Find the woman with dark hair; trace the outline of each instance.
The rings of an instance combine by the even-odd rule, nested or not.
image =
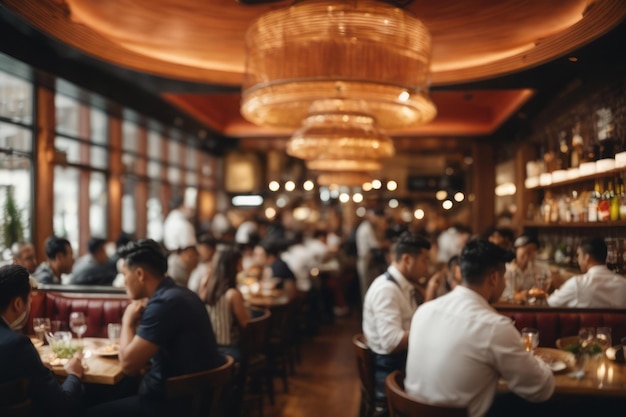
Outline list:
[[[203,280],[199,293],[206,305],[217,341],[219,353],[232,355],[235,360],[239,360],[239,330],[245,327],[250,319],[250,315],[244,304],[243,296],[237,288],[236,279],[238,272],[242,270],[241,262],[242,258],[240,251],[230,249],[224,251],[219,254],[213,273],[208,280]]]

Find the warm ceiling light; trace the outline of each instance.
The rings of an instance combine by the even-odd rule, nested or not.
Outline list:
[[[398,186],[396,181],[391,180],[387,182],[387,190],[391,191],[395,191],[396,190]]]
[[[361,203],[363,200],[364,199],[362,194],[360,193],[355,193],[352,198],[353,202],[357,203]]]
[[[344,203],[348,203],[346,202],[350,201],[350,197],[349,194],[345,193],[341,193],[339,196],[339,198],[340,202]]]
[[[289,192],[294,191],[295,189],[295,182],[291,181],[287,181],[284,186],[285,190]]]
[[[268,186],[269,190],[274,192],[278,191],[280,188],[280,184],[276,181],[271,181]]]
[[[340,100],[347,109],[360,109],[360,113],[375,115],[380,126],[385,129],[402,127],[428,122],[434,118],[436,110],[428,95],[431,48],[430,34],[423,24],[409,12],[385,3],[365,0],[348,2],[304,1],[285,8],[268,12],[255,21],[248,29],[245,41],[247,55],[242,97],[241,113],[248,120],[259,125],[285,127],[298,127],[313,105],[329,99]]]
[[[451,200],[446,200],[442,203],[442,207],[446,210],[448,210],[452,208],[453,206],[453,204]]]
[[[267,218],[271,220],[276,216],[276,210],[272,207],[267,207],[264,212],[266,217]]]
[[[390,208],[397,208],[399,205],[399,201],[396,199],[393,199],[389,200],[388,204]]]
[[[458,202],[462,202],[465,198],[465,196],[462,192],[458,192],[454,194],[454,200]]]
[[[375,160],[358,160],[346,159],[336,160],[330,159],[328,160],[320,159],[307,162],[307,169],[315,171],[335,171],[344,172],[348,171],[353,172],[367,172],[380,171],[382,168],[382,164]]]
[[[414,213],[414,217],[419,220],[423,219],[425,215],[425,213],[423,209],[416,209]]]
[[[322,186],[329,186],[333,185],[337,186],[341,185],[346,186],[357,186],[371,180],[371,177],[364,173],[360,172],[326,172],[319,175],[317,179],[318,184]]]
[[[362,186],[363,191],[370,191],[372,188],[372,183],[368,181],[368,182],[363,183]]]
[[[376,179],[371,182],[373,190],[374,189],[380,189],[382,186],[382,182],[380,180]]]
[[[310,191],[314,189],[314,185],[313,181],[309,180],[308,180],[303,183],[303,189],[306,191]]]
[[[436,199],[440,201],[444,200],[447,196],[448,195],[447,191],[443,190],[438,190],[435,195]]]

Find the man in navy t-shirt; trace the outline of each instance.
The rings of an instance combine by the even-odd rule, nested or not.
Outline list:
[[[141,240],[123,247],[118,251],[124,262],[122,269],[128,295],[133,300],[123,315],[119,357],[124,373],[128,375],[137,375],[149,365],[149,369],[145,374],[141,382],[138,395],[111,402],[92,408],[87,415],[139,415],[167,414],[168,406],[164,401],[165,380],[171,377],[215,368],[225,363],[225,358],[218,353],[216,341],[207,311],[197,295],[188,289],[177,285],[172,279],[166,276],[167,260],[159,245],[152,240]]]

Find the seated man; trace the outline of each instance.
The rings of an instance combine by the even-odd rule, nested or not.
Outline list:
[[[91,238],[87,245],[89,253],[78,259],[73,266],[72,275],[70,282],[71,284],[88,285],[111,285],[117,273],[115,262],[108,257],[105,246],[107,242],[101,238]]]
[[[425,304],[418,309],[412,319],[409,335],[405,385],[406,393],[427,404],[468,408],[470,417],[484,416],[492,404],[499,379],[503,378],[512,392],[529,401],[540,402],[550,398],[554,389],[554,380],[551,369],[540,359],[525,351],[520,334],[509,319],[497,313],[490,305],[499,299],[505,285],[504,277],[505,263],[512,257],[510,253],[488,241],[476,240],[467,243],[460,255],[462,282],[452,292]]]
[[[89,410],[88,415],[93,416],[185,415],[184,404],[170,404],[164,399],[166,378],[193,373],[215,368],[225,363],[225,358],[218,353],[216,341],[208,314],[205,307],[196,294],[187,288],[178,285],[170,278],[166,277],[167,259],[156,241],[147,239],[131,243],[119,250],[120,257],[124,260],[122,268],[128,295],[133,301],[127,308],[122,319],[119,359],[125,375],[137,375],[150,365],[141,382],[138,395],[98,405]]]
[[[39,265],[33,275],[38,282],[42,284],[62,284],[61,278],[62,274],[70,274],[72,270],[74,262],[73,252],[70,242],[66,239],[55,236],[50,236],[45,243],[45,252],[48,260]]]
[[[515,260],[506,265],[505,279],[506,287],[502,297],[504,300],[516,303],[525,303],[528,298],[528,291],[532,288],[538,286],[537,279],[541,276],[547,283],[551,274],[548,265],[540,262],[536,261],[537,241],[527,235],[522,235],[516,239],[514,244],[515,250]]]
[[[61,386],[49,369],[44,366],[37,351],[27,336],[21,334],[22,327],[28,322],[28,315],[30,310],[31,290],[28,271],[20,265],[8,265],[0,268],[0,384],[24,378],[28,381],[28,397],[32,403],[32,416],[63,416],[74,415],[80,406],[84,390],[81,380],[83,376],[83,369],[80,359],[76,358],[71,359],[65,366],[68,376]]]
[[[168,265],[167,274],[170,277],[179,285],[187,287],[191,275],[194,269],[198,266],[199,260],[199,254],[195,245],[194,245],[176,251],[170,254],[167,260]]]
[[[607,247],[603,238],[591,238],[582,240],[577,250],[579,266],[583,275],[574,276],[566,281],[562,286],[549,296],[547,301],[550,306],[557,307],[600,308],[617,308],[622,309],[626,308],[626,278],[613,272],[606,267]]]
[[[427,240],[419,236],[407,232],[400,237],[394,246],[392,263],[384,274],[377,277],[366,292],[363,310],[363,332],[367,340],[368,345],[375,355],[377,399],[385,399],[384,380],[388,374],[397,369],[404,369],[406,358],[406,351],[408,344],[410,321],[419,304],[424,301],[424,293],[418,287],[420,280],[427,274],[430,244]],[[417,293],[421,295],[420,303],[415,295]]]
[[[29,242],[18,242],[13,244],[11,248],[13,259],[13,264],[20,265],[24,267],[28,272],[31,285],[33,288],[37,288],[37,280],[31,275],[36,271],[37,265],[35,251],[33,244]]]
[[[269,281],[273,279],[277,279],[276,289],[283,289],[288,298],[293,299],[297,295],[296,280],[294,273],[289,267],[286,262],[282,260],[280,256],[282,251],[280,242],[276,242],[265,240],[255,246],[253,251],[254,267],[263,268],[259,281]]]

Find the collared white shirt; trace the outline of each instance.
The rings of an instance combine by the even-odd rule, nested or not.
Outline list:
[[[364,335],[371,350],[378,354],[390,354],[400,343],[405,331],[409,330],[411,319],[417,307],[412,294],[414,287],[400,272],[393,264],[387,269],[396,282],[389,280],[384,273],[374,280],[367,291],[364,301],[362,326]]]
[[[357,228],[356,233],[356,238],[357,254],[359,258],[370,256],[371,252],[371,249],[379,248],[380,246],[373,226],[371,222],[365,219]]]
[[[549,367],[524,349],[520,335],[511,320],[501,315],[477,292],[459,285],[450,293],[424,304],[416,311],[410,327],[405,386],[406,392],[420,401],[429,404],[464,407],[468,407],[470,417],[479,417],[484,415],[491,405],[500,377],[505,380],[510,390],[529,401],[537,402],[546,400],[553,394],[555,380]]]
[[[163,239],[163,243],[166,249],[172,251],[187,248],[191,246],[195,246],[197,242],[194,227],[189,220],[188,221],[183,212],[177,209],[173,209],[167,217],[164,223]]]
[[[544,263],[535,261],[530,261],[527,266],[523,271],[513,262],[506,264],[505,280],[506,286],[504,291],[502,297],[511,300],[515,291],[529,290],[537,285],[536,277],[541,274],[549,279],[551,272],[548,265]]]
[[[585,274],[572,277],[565,282],[561,287],[548,297],[547,301],[550,306],[557,307],[600,308],[626,308],[626,278],[613,272],[603,265],[598,265],[590,268]]]

